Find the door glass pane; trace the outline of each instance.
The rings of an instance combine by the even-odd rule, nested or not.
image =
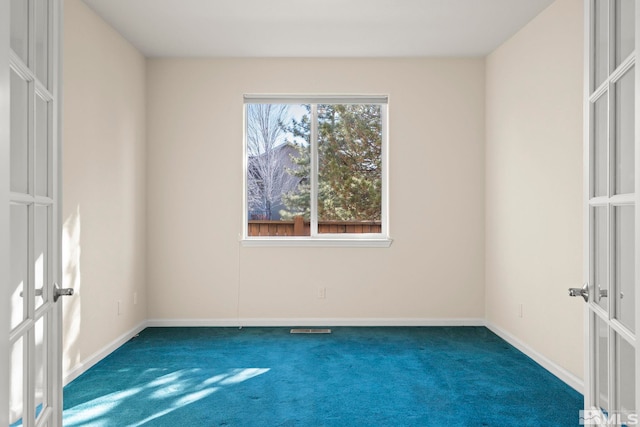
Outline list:
[[[620,65],[629,55],[634,50],[635,40],[635,0],[616,0],[615,4],[616,8],[616,26],[615,30],[616,40],[616,66]]]
[[[48,248],[48,212],[49,208],[46,206],[36,206],[35,210],[34,227],[34,279],[35,307],[36,309],[44,303],[44,294],[45,290],[49,284],[49,269]]]
[[[21,336],[12,347],[10,358],[10,378],[9,401],[9,422],[10,426],[18,425],[22,425],[24,398],[23,394],[24,388],[24,352],[23,339]]]
[[[26,298],[23,298],[23,294],[26,288],[28,281],[28,208],[24,205],[10,205],[10,221],[11,225],[10,234],[11,243],[10,252],[10,283],[11,305],[11,328],[14,328],[24,320],[26,313]]]
[[[45,87],[49,87],[48,80],[49,54],[48,44],[49,42],[49,0],[35,0],[35,47],[36,77]]]
[[[594,337],[595,343],[594,364],[595,362],[594,390],[595,392],[593,405],[608,413],[610,409],[609,406],[608,380],[609,376],[608,371],[608,366],[609,362],[608,355],[608,328],[606,322],[602,320],[595,314],[595,332]]]
[[[591,2],[593,9],[594,38],[593,42],[594,46],[593,52],[594,58],[594,69],[593,73],[594,77],[593,86],[594,91],[608,76],[608,59],[609,53],[608,44],[609,40],[608,33],[609,29],[608,22],[609,17],[608,8],[609,2],[606,0],[594,0]]]
[[[291,104],[246,104],[247,199],[248,236],[276,236],[281,237],[310,235],[309,223],[310,209],[310,106]]]
[[[615,185],[615,194],[634,193],[634,152],[635,134],[634,130],[635,116],[634,100],[635,86],[635,67],[633,67],[616,83],[615,90],[615,97],[616,101],[615,114]]]
[[[593,185],[592,196],[608,196],[608,169],[607,165],[608,161],[608,106],[607,95],[606,93],[595,102],[593,119],[594,127],[593,158],[592,162],[593,174]]]
[[[593,291],[594,300],[603,310],[608,310],[608,249],[607,251],[608,236],[607,207],[596,207],[593,211],[593,252],[594,256],[593,265]]]
[[[381,199],[382,193],[382,106],[374,104],[322,104],[318,107],[318,233],[349,233],[353,234],[372,233],[380,233],[382,203]]]
[[[10,45],[12,50],[23,60],[25,64],[28,64],[28,1],[22,0],[10,0],[10,13],[11,17],[10,30]]]
[[[35,140],[36,144],[35,151],[36,172],[35,189],[37,195],[48,196],[49,194],[48,187],[49,183],[50,163],[49,131],[50,127],[49,118],[49,104],[39,96],[36,96],[36,113],[35,117],[36,125]]]
[[[617,366],[616,370],[617,382],[617,389],[619,406],[619,410],[621,414],[621,421],[625,423],[632,421],[628,417],[629,414],[635,413],[635,398],[636,394],[635,383],[635,351],[632,345],[616,334],[616,348]]]
[[[635,259],[634,244],[635,230],[634,225],[635,215],[633,206],[621,206],[615,208],[615,278],[617,293],[617,319],[634,333],[635,329],[635,294],[634,290],[635,274],[635,269],[634,265]]]
[[[11,111],[10,131],[11,173],[11,191],[23,193],[28,193],[28,175],[29,171],[28,162],[28,118],[29,98],[28,83],[12,70],[11,71],[10,105]]]
[[[35,406],[35,416],[36,420],[48,403],[46,393],[47,388],[46,379],[46,359],[45,357],[47,353],[46,349],[45,330],[46,326],[45,317],[41,317],[36,323],[34,331],[35,335],[35,386],[34,390]]]

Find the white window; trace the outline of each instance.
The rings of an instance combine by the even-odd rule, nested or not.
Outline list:
[[[387,180],[387,96],[273,96],[245,95],[244,100],[245,126],[244,159],[245,169],[244,192],[244,243],[259,245],[308,245],[389,246]]]

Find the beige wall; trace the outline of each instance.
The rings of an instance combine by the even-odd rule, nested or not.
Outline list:
[[[63,108],[63,264],[64,286],[76,288],[76,296],[65,300],[64,345],[64,366],[66,374],[80,367],[96,353],[146,319],[146,265],[145,214],[146,203],[145,182],[145,58],[79,0],[65,0]],[[121,315],[117,314],[117,301],[121,301]],[[133,292],[137,292],[137,305],[133,304]]]
[[[149,316],[150,320],[187,319],[225,320],[244,319],[325,319],[480,319],[484,318],[484,60],[478,59],[201,59],[157,59],[147,61],[148,260]],[[389,248],[313,248],[241,247],[238,240],[242,227],[242,191],[243,97],[244,93],[380,93],[389,95],[390,161],[390,226],[394,244]],[[317,299],[317,287],[327,287],[325,300]]]
[[[583,64],[583,21],[582,0],[558,0],[522,30],[488,57],[486,65],[486,136],[486,314],[488,322],[505,331],[579,378],[583,378],[583,305],[581,300],[567,297],[567,287],[579,287],[582,282],[582,86]],[[523,304],[523,316],[519,317],[519,304]]]

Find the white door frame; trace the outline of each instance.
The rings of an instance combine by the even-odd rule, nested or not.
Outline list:
[[[53,262],[52,272],[53,282],[63,287],[62,254],[62,72],[63,68],[62,57],[63,11],[64,0],[52,0],[53,15],[52,46],[52,59],[51,72],[54,83],[53,88],[54,102],[52,130],[52,145],[55,159],[52,163],[53,197],[56,201],[56,207],[52,213],[53,217],[52,221],[55,244],[51,254]],[[54,368],[49,370],[49,379],[52,385],[51,397],[54,408],[54,413],[52,417],[52,427],[62,427],[63,393],[63,376],[62,367],[63,345],[63,301],[54,304],[51,347],[52,355],[51,365]]]
[[[585,36],[584,47],[584,128],[584,159],[583,192],[584,196],[583,211],[583,239],[584,244],[583,265],[584,282],[589,284],[589,304],[585,304],[584,313],[585,337],[584,358],[584,410],[600,409],[591,406],[590,403],[595,401],[595,358],[594,348],[595,333],[592,320],[594,308],[590,308],[596,292],[591,276],[592,251],[591,232],[592,222],[590,200],[592,198],[591,189],[593,174],[591,162],[593,153],[591,143],[592,139],[593,125],[590,97],[592,93],[591,80],[594,66],[592,52],[593,44],[591,24],[593,18],[591,8],[592,0],[584,0],[584,32]],[[635,323],[635,333],[631,337],[615,325],[621,335],[626,336],[635,349],[635,406],[636,424],[630,419],[628,425],[640,425],[640,246],[640,95],[640,66],[636,55],[635,71],[635,184],[634,195],[624,203],[633,203],[635,207]],[[617,385],[615,372],[612,367],[612,359],[616,356],[611,338],[609,334],[608,403],[610,411],[616,409],[610,407],[614,403]],[[640,2],[635,3],[635,53],[640,46]],[[615,53],[611,49],[615,16],[609,16],[609,62],[613,61]],[[613,152],[611,145],[612,132],[611,109],[609,109],[609,124],[608,128],[609,154]],[[611,212],[611,196],[605,196],[602,203]],[[613,159],[608,160],[608,179],[612,178]],[[615,283],[608,283],[609,299],[615,298],[611,290],[615,290]],[[609,253],[609,280],[612,276],[611,270],[615,266],[611,264],[612,257]],[[613,232],[611,218],[608,222],[609,233]],[[614,303],[610,301],[608,313],[611,312]],[[610,233],[608,237],[609,244],[613,241]],[[607,327],[612,330],[608,320]],[[603,96],[610,96],[608,92]],[[611,5],[616,0],[611,0]],[[610,69],[608,75],[612,75]],[[612,184],[608,183],[610,189]]]
[[[49,224],[49,249],[50,265],[48,281],[44,283],[46,300],[37,312],[49,317],[50,321],[44,332],[47,345],[45,357],[47,392],[50,411],[47,415],[49,419],[47,427],[62,427],[62,305],[52,302],[53,283],[62,283],[61,252],[61,170],[60,166],[61,136],[61,72],[62,0],[50,0],[49,24],[51,28],[48,41],[50,52],[48,56],[49,78],[51,82],[50,149],[51,160],[49,177],[51,184],[49,196],[52,200]],[[11,327],[11,299],[6,297],[10,294],[10,228],[9,201],[13,199],[10,190],[10,123],[10,38],[10,1],[0,1],[0,200],[3,200],[4,208],[0,209],[0,284],[0,292],[0,327],[6,332],[0,335],[0,425],[7,425],[9,418]],[[34,397],[28,397],[24,408],[34,408]],[[26,359],[32,367],[36,357],[30,353]],[[25,288],[25,297],[29,298],[33,292]],[[30,28],[30,38],[34,37],[35,30]],[[31,389],[25,396],[35,396]],[[25,387],[34,385],[33,381],[29,381]],[[29,41],[32,50],[35,42]],[[32,173],[29,179],[34,179]]]
[[[638,63],[638,50],[640,47],[640,5],[636,0],[635,9],[635,47],[636,55],[635,78],[635,169],[635,212],[636,216],[635,221],[635,277],[636,301],[635,299],[636,313],[635,321],[636,335],[640,332],[640,316],[639,312],[640,308],[640,95],[640,63]],[[636,347],[635,362],[635,373],[636,397],[635,406],[636,414],[640,416],[640,345]]]
[[[0,329],[6,332],[0,334],[0,419],[4,425],[9,418],[9,362],[10,300],[4,297],[8,294],[9,262],[9,193],[10,171],[9,167],[10,161],[10,145],[9,136],[10,117],[9,113],[10,105],[9,93],[10,87],[9,60],[9,40],[10,34],[9,1],[0,1],[0,199],[4,206],[0,211],[0,279],[2,295],[0,299]]]

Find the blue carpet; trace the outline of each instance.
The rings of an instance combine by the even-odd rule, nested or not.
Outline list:
[[[582,396],[484,327],[356,328],[338,327],[329,335],[291,335],[288,328],[148,328],[64,388],[64,426],[70,426],[327,426],[526,426],[545,427],[578,425],[578,415],[583,406]]]

